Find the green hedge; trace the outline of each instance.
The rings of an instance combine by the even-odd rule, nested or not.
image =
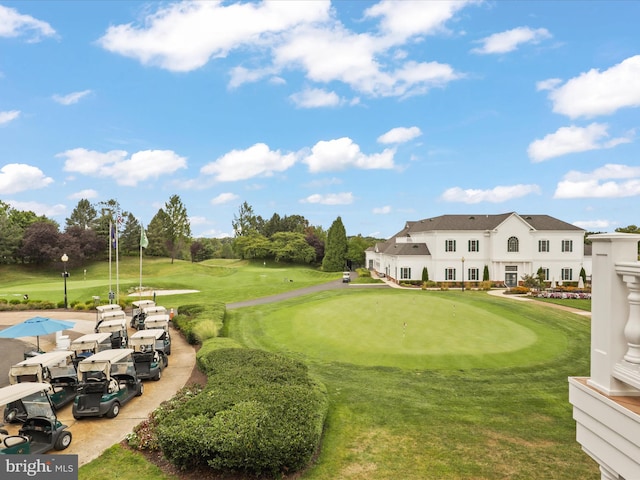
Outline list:
[[[299,470],[308,464],[319,445],[328,407],[328,398],[324,386],[311,378],[305,365],[286,357],[258,350],[238,348],[220,348],[217,339],[212,347],[209,340],[198,354],[199,364],[209,378],[205,390],[162,419],[158,426],[159,445],[166,458],[177,467],[184,470],[204,466],[217,470],[241,471],[246,473],[279,475]]]
[[[201,304],[187,305],[181,305],[178,309],[178,314],[173,319],[174,324],[184,335],[188,343],[193,344],[202,344],[208,339],[217,337],[223,325],[224,318],[226,311],[226,305],[222,302],[213,302],[215,303],[205,305]]]

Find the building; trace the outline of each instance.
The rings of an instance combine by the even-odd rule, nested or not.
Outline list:
[[[569,401],[573,406],[573,417],[576,422],[576,438],[586,453],[599,464],[602,480],[640,480],[640,263],[638,259],[638,244],[640,236],[636,234],[615,233],[589,236],[592,241],[593,253],[590,377],[569,377]]]
[[[577,284],[582,267],[587,275],[591,275],[591,257],[585,257],[584,230],[548,215],[522,215],[512,212],[496,215],[446,215],[415,221],[408,221],[402,230],[385,242],[376,244],[365,252],[367,268],[383,274],[395,281],[420,281],[425,266],[430,280],[438,282],[478,282],[483,280],[483,274],[486,266],[491,281],[502,283],[509,287],[516,286],[524,275],[536,275],[541,267],[548,282]]]

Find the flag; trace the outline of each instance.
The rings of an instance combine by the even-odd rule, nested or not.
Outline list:
[[[111,225],[111,232],[110,232],[112,248],[113,246],[114,250],[117,246],[116,234],[116,230],[114,225]]]
[[[140,248],[147,248],[149,244],[144,228],[141,226]]]

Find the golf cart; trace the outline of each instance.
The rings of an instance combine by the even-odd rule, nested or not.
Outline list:
[[[137,332],[132,335],[130,339],[130,346],[134,351],[133,356],[137,375],[141,379],[147,379],[160,380],[163,371],[168,365],[168,358],[164,350],[164,340],[167,334],[163,329],[145,329]]]
[[[82,360],[101,351],[107,350],[112,348],[111,339],[111,333],[107,332],[87,334],[77,338],[70,343],[69,350],[74,353],[74,358],[73,360],[76,365]]]
[[[144,319],[143,315],[143,308],[156,307],[155,301],[149,300],[140,300],[132,302],[132,317],[131,321],[130,326],[137,329],[136,324],[138,323],[142,324]]]
[[[75,399],[77,380],[76,370],[72,362],[73,352],[60,350],[36,355],[10,367],[9,376],[9,381],[11,385],[29,382],[49,383],[51,387],[49,394],[53,408],[57,411]],[[16,421],[25,421],[27,413],[22,406],[21,402],[17,402],[8,406],[7,410],[17,410]],[[5,421],[10,421],[5,417]]]
[[[8,406],[19,402],[26,414],[17,435],[10,435],[7,429],[0,429],[0,454],[41,454],[53,449],[58,450],[64,450],[70,445],[72,438],[72,433],[66,430],[67,426],[57,420],[48,392],[51,387],[49,383],[31,382],[25,382],[7,386],[0,389],[0,405],[7,405],[4,417],[13,422],[17,418],[17,410]]]
[[[163,347],[159,348],[158,344],[156,344],[156,349],[162,349],[166,355],[171,355],[171,339],[169,329],[169,315],[165,313],[166,314],[155,314],[146,316],[144,320],[144,329],[161,329],[165,332],[165,336],[162,340]]]
[[[97,333],[110,333],[111,337],[111,348],[127,348],[129,339],[128,338],[128,332],[127,330],[126,317],[101,321],[96,328]]]
[[[108,304],[104,305],[100,305],[96,307],[97,316],[96,319],[96,324],[97,324],[102,320],[102,316],[107,312],[114,311],[122,311],[122,307],[118,304]]]
[[[104,416],[111,418],[117,417],[121,407],[135,397],[143,394],[143,384],[137,376],[133,358],[133,349],[112,349],[102,351],[78,363],[78,388],[76,397],[72,407],[73,418]]]

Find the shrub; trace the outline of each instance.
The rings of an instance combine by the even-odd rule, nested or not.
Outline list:
[[[487,291],[491,290],[492,286],[492,282],[490,281],[482,281],[479,286],[480,290]]]
[[[193,344],[202,344],[205,340],[217,336],[223,325],[224,316],[226,312],[226,306],[221,301],[206,305],[185,305],[179,306],[178,311],[180,313],[173,318],[173,322],[176,327],[182,331],[188,343]]]
[[[206,341],[206,351],[198,354],[198,360],[209,379],[205,390],[159,420],[157,438],[164,456],[178,468],[185,469],[206,465],[217,470],[243,471],[255,474],[280,474],[299,470],[307,464],[318,447],[328,407],[327,393],[323,386],[311,378],[304,364],[285,357],[258,350],[238,348],[217,348],[218,340]]]
[[[369,269],[363,268],[357,268],[356,271],[358,275],[359,278],[362,278],[371,277],[371,273]]]
[[[530,289],[526,287],[522,286],[517,286],[509,289],[504,293],[509,294],[525,294],[529,293]]]

